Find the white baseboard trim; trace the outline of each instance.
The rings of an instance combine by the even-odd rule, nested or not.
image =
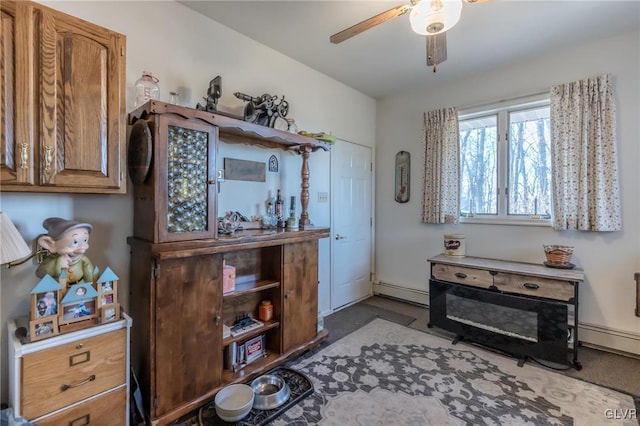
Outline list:
[[[579,340],[586,346],[592,346],[599,349],[612,351],[617,353],[630,354],[636,357],[640,356],[640,334],[633,333],[604,327],[596,325],[579,322]]]
[[[640,334],[633,333],[581,322],[579,322],[579,339],[582,344],[604,350],[636,357],[640,356]],[[410,302],[428,306],[429,304],[429,295],[428,291],[406,288],[396,284],[381,282],[377,282],[373,284],[373,294],[387,296]]]
[[[373,293],[377,295],[382,295],[391,297],[423,305],[429,305],[429,296],[427,291],[412,289],[389,283],[381,282],[375,282],[373,285]]]

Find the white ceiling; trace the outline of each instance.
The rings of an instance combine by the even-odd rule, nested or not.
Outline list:
[[[405,3],[401,1],[303,1],[299,0],[279,1],[204,1],[179,1],[206,16],[376,99],[396,93],[409,91],[416,87],[425,88],[446,80],[458,79],[485,72],[525,59],[530,59],[554,50],[618,34],[640,28],[640,0],[615,1],[567,0],[544,1],[540,0],[498,0],[481,4],[464,4],[461,19],[447,34],[448,59],[439,66],[435,75],[426,65],[426,39],[411,31],[407,14],[391,20],[339,44],[330,44],[330,35],[388,9]]]

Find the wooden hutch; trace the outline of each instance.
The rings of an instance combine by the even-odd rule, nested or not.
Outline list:
[[[327,330],[317,332],[318,278],[318,239],[329,237],[329,228],[311,227],[307,212],[309,179],[308,156],[317,149],[329,150],[330,146],[324,142],[217,114],[150,100],[128,116],[131,129],[129,149],[129,172],[134,185],[134,236],[127,239],[131,249],[130,309],[133,320],[131,352],[132,366],[139,379],[145,410],[153,424],[167,424],[210,401],[224,385],[247,381],[320,343],[328,335]],[[295,151],[302,156],[302,208],[299,231],[271,230],[248,230],[229,235],[218,235],[216,203],[217,192],[216,162],[218,141],[249,144]],[[224,348],[263,334],[266,355],[235,371],[224,366]],[[230,326],[240,315],[253,314],[257,319],[260,302],[268,298],[273,303],[273,317],[260,328],[238,336],[223,337],[223,325]],[[236,266],[236,283],[234,292],[223,293],[223,263]]]

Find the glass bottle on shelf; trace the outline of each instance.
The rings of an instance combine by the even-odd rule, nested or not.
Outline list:
[[[170,99],[169,103],[173,104],[174,105],[179,105],[179,93],[177,92],[170,92]]]
[[[159,84],[158,86],[159,80],[153,76],[151,72],[143,71],[141,78],[136,81],[135,86],[135,102],[134,107],[138,107],[142,105],[146,102],[151,99],[159,99],[160,93]]]
[[[281,194],[281,190],[277,190],[276,202],[275,211],[276,209],[276,214],[278,221],[278,227],[282,228],[283,226],[284,228],[284,201]]]

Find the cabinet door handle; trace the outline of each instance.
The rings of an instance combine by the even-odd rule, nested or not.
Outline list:
[[[220,314],[216,314],[215,319],[215,324],[218,325],[219,325],[221,318]]]
[[[286,298],[284,299],[289,299],[289,292],[286,292],[284,297]]]
[[[45,146],[45,168],[44,166],[45,171],[49,172],[51,169],[51,165],[53,158],[52,151],[53,153],[53,148],[50,146]]]
[[[27,169],[28,167],[28,144],[26,143],[21,143],[20,146],[20,164],[21,169]]]
[[[338,240],[346,239],[348,237],[343,236],[339,234],[336,234],[335,239]]]
[[[535,290],[539,289],[540,286],[538,284],[534,283],[524,283],[523,286],[528,289]]]
[[[463,273],[459,272],[458,272],[454,274],[456,275],[455,276],[460,279],[464,279],[467,278],[467,275]]]
[[[73,384],[62,384],[61,387],[61,391],[65,391],[69,389],[77,387],[88,383],[95,380],[97,376],[93,375],[91,375],[84,380],[80,382]]]

